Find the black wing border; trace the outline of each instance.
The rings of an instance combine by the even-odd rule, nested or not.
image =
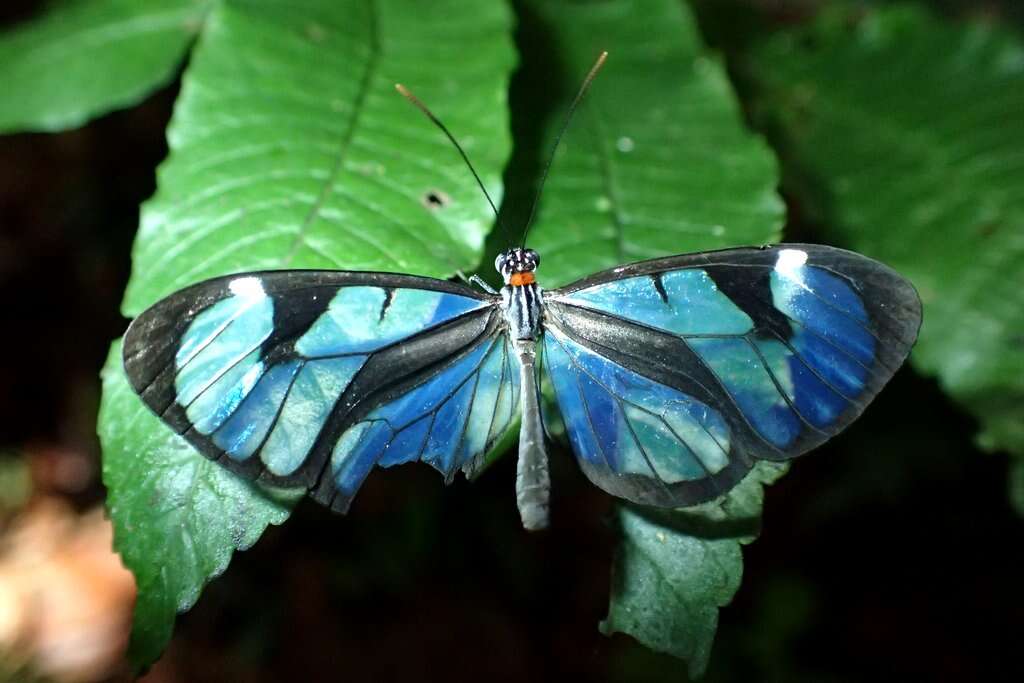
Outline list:
[[[569,447],[587,478],[598,487],[613,495],[639,504],[663,507],[680,507],[698,504],[721,496],[743,479],[753,466],[752,460],[730,451],[728,465],[713,475],[696,480],[667,483],[653,476],[615,472],[606,466],[595,464],[575,452],[570,442]],[[574,341],[628,370],[632,371],[678,390],[678,387],[651,376],[659,373],[659,361],[664,362],[664,358],[644,357],[622,352],[621,348],[609,347],[596,343],[571,325],[555,324],[558,330]],[[623,336],[616,336],[611,343],[626,349],[632,348],[636,340]],[[606,316],[610,321],[598,317],[587,321],[599,327],[615,323],[618,319]],[[692,391],[682,391],[711,405],[709,391],[699,395]],[[672,348],[659,348],[654,354],[659,357],[665,352],[672,353]],[[617,402],[623,400],[610,391]],[[555,400],[556,408],[561,411],[556,395]],[[545,370],[550,373],[545,356]],[[568,424],[566,423],[566,440],[568,440]],[[564,415],[559,418],[565,423]],[[628,333],[633,330],[620,330]]]

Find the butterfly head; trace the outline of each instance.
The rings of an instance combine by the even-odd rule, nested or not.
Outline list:
[[[498,255],[495,261],[495,267],[502,276],[505,284],[516,286],[534,283],[533,273],[540,264],[540,256],[536,251],[526,248],[514,247]]]

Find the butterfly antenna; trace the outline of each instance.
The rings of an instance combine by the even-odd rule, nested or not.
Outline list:
[[[466,164],[484,195],[494,214],[500,230],[501,227],[499,213],[485,186],[463,148],[443,123],[414,95],[402,84],[396,82],[395,87],[398,92],[421,111],[426,117],[444,133],[457,150]]]
[[[536,213],[543,188],[547,178],[561,140],[567,130],[575,111],[582,100],[590,85],[604,64],[608,55],[608,51],[602,51],[586,76],[568,110],[556,138],[549,157],[543,170],[539,184],[537,188],[528,218],[525,224],[519,246],[525,246],[525,240]]]

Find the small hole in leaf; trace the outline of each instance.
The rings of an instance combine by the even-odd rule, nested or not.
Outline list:
[[[1001,222],[997,221],[986,221],[977,227],[977,231],[980,237],[985,238],[990,237],[1000,230],[1002,226]]]
[[[429,190],[422,196],[421,203],[427,208],[433,210],[443,209],[451,203],[450,197],[445,193],[439,190]]]

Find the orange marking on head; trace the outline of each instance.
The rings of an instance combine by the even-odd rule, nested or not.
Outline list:
[[[531,272],[520,272],[518,273],[514,273],[510,276],[509,283],[512,286],[522,286],[535,283],[535,275]]]

